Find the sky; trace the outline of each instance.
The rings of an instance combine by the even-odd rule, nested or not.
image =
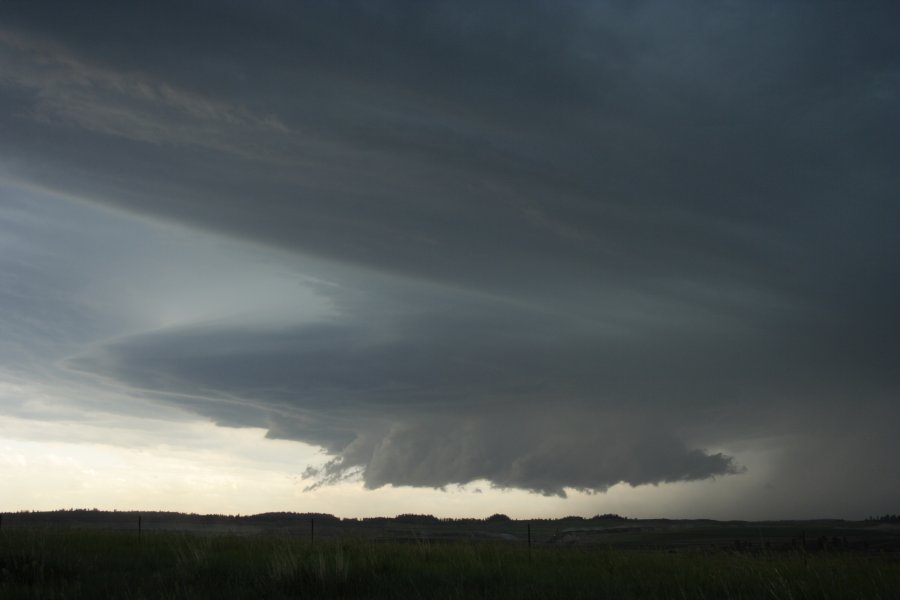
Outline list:
[[[327,512],[346,517],[424,513],[447,517],[554,517],[614,512],[633,517],[761,519],[865,516],[896,512],[900,489],[900,44],[897,2],[508,0],[452,1],[160,1],[137,5],[87,0],[0,3],[0,473],[0,510],[86,507],[245,514],[268,511]]]

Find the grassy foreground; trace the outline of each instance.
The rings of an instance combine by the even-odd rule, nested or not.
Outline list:
[[[535,547],[530,553],[525,545],[478,542],[434,543],[382,543],[370,541],[310,541],[269,536],[209,536],[174,533],[132,534],[74,529],[70,530],[20,530],[0,532],[0,598],[458,598],[768,598],[772,599],[831,598],[887,599],[900,597],[900,565],[896,558],[856,554],[824,553],[745,554],[724,552],[659,552],[580,548]]]

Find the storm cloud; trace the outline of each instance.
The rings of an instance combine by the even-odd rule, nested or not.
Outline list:
[[[872,432],[872,444],[858,443],[843,462],[890,467],[897,444],[881,424],[897,417],[900,224],[900,44],[896,3],[671,2],[341,2],[160,3],[136,11],[114,3],[9,3],[0,8],[0,151],[5,181],[72,197],[140,219],[185,226],[269,252],[328,309],[299,317],[286,302],[265,318],[248,318],[239,305],[286,293],[269,279],[246,276],[258,294],[196,300],[177,322],[128,327],[108,321],[55,358],[65,367],[228,425],[267,427],[270,437],[305,441],[325,449],[329,461],[308,471],[324,484],[357,472],[371,489],[388,484],[437,487],[479,480],[551,494],[742,474],[740,447],[781,435],[807,442],[785,446],[785,469],[797,473],[854,413],[881,415],[878,422],[862,420],[844,435]],[[171,287],[200,288],[183,277]],[[204,315],[203,302],[221,308]]]
[[[636,484],[697,479],[739,471],[733,458],[687,446],[674,430],[699,429],[690,425],[695,415],[680,415],[697,377],[715,378],[711,373],[680,373],[666,356],[672,349],[655,353],[638,340],[583,331],[579,322],[551,319],[523,310],[467,307],[461,301],[438,313],[394,315],[369,313],[360,321],[342,314],[339,322],[273,329],[230,328],[221,324],[168,330],[121,340],[69,361],[70,367],[109,376],[141,389],[175,394],[176,402],[230,425],[253,424],[269,428],[269,435],[315,443],[338,457],[320,471],[326,480],[360,469],[367,485],[377,487],[386,484],[436,486],[487,479],[501,486],[514,486],[562,495],[565,487],[602,490],[621,481]],[[668,390],[658,391],[644,378],[665,377]],[[718,435],[707,431],[706,438],[718,441]]]

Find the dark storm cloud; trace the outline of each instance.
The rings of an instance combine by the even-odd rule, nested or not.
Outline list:
[[[143,21],[136,41],[127,15],[108,8],[119,27],[96,39],[98,24],[60,25],[35,32],[36,20],[5,36],[12,107],[5,123],[8,156],[33,176],[137,210],[230,231],[327,257],[581,309],[604,292],[599,282],[645,286],[676,280],[733,282],[786,294],[831,294],[824,271],[836,259],[856,267],[896,249],[889,223],[897,211],[889,196],[896,142],[896,64],[879,14],[857,16],[869,29],[866,43],[830,10],[737,7],[693,14],[651,4],[624,10],[586,3],[561,9],[534,3],[511,17],[503,5],[489,4],[472,12],[451,4],[420,3],[415,10],[380,3],[378,11],[342,3],[290,17],[276,5],[244,15],[232,11],[179,13],[179,26],[166,17]],[[260,42],[226,45],[240,31]],[[866,205],[865,223],[853,223],[859,203]],[[878,278],[889,265],[866,265]],[[150,42],[154,33],[166,40],[164,49]]]
[[[121,340],[69,361],[70,367],[123,380],[138,388],[179,395],[174,400],[227,424],[268,426],[270,435],[316,443],[338,457],[320,473],[328,479],[362,466],[365,483],[374,488],[388,483],[433,486],[487,479],[498,485],[524,487],[546,493],[564,494],[563,488],[604,489],[621,481],[637,484],[696,479],[737,472],[739,468],[729,456],[690,447],[674,431],[712,441],[719,435],[690,426],[693,416],[680,415],[692,387],[688,377],[670,372],[666,391],[640,387],[641,378],[660,375],[666,359],[644,347],[646,340],[582,330],[583,323],[509,307],[486,306],[447,295],[428,304],[432,307],[453,300],[454,311],[431,313],[404,306],[405,316],[368,310],[363,321],[346,317],[339,322],[278,329],[228,328],[221,324],[166,331]]]
[[[601,489],[620,480],[635,483],[701,478],[734,471],[740,461],[703,449],[777,430],[806,431],[802,415],[882,402],[896,393],[900,282],[896,271],[900,140],[900,40],[894,30],[900,11],[895,3],[667,2],[421,2],[237,3],[155,3],[136,12],[114,3],[4,4],[0,32],[0,155],[8,172],[130,211],[170,219],[367,270],[334,275],[358,291],[330,293],[343,312],[335,322],[273,331],[231,324],[137,336],[82,354],[73,364],[144,389],[178,394],[197,411],[230,424],[266,423],[272,434],[320,443],[337,457],[325,474],[363,466],[367,484],[443,485],[485,477],[497,483],[556,493],[566,486]]]
[[[137,388],[164,393],[167,399],[229,425],[267,426],[270,436],[301,440],[322,446],[335,458],[317,473],[326,482],[360,469],[369,488],[391,483],[434,487],[486,478],[497,484],[563,495],[565,487],[602,490],[621,481],[637,484],[696,479],[739,472],[742,466],[730,456],[704,449],[746,437],[782,435],[828,427],[849,399],[864,394],[871,409],[897,411],[883,406],[893,383],[875,368],[858,371],[802,335],[767,333],[741,319],[648,321],[634,314],[629,325],[626,306],[606,306],[609,324],[541,312],[443,290],[431,297],[421,292],[385,298],[370,286],[362,299],[344,287],[330,290],[342,312],[340,320],[296,327],[256,328],[224,323],[168,330],[126,338],[70,360],[70,367],[122,380]],[[671,318],[678,314],[679,306],[656,306]],[[769,320],[777,322],[779,309],[773,309]]]

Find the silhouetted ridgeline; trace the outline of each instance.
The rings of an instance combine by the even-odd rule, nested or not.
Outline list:
[[[330,514],[314,513],[274,512],[251,515],[193,514],[159,511],[102,511],[94,509],[70,509],[54,511],[26,511],[2,514],[2,528],[6,530],[30,528],[84,528],[135,532],[141,534],[170,531],[180,531],[208,534],[272,535],[318,539],[354,538],[387,541],[450,541],[459,539],[505,541],[510,542],[527,540],[530,531],[536,542],[549,541],[566,529],[615,527],[626,519],[617,515],[598,515],[592,518],[574,517],[555,519],[516,521],[505,515],[496,514],[484,519],[466,518],[462,519],[440,518],[426,514],[402,514],[395,517],[340,518]]]
[[[463,540],[550,546],[582,546],[599,545],[623,549],[671,550],[698,549],[747,553],[780,551],[900,553],[900,530],[893,515],[862,521],[827,519],[796,521],[735,521],[652,519],[629,519],[612,513],[590,517],[572,516],[556,519],[514,519],[499,513],[483,518],[440,518],[427,514],[402,514],[395,517],[344,518],[322,513],[272,512],[252,515],[194,514],[160,511],[110,511],[71,509],[52,511],[25,511],[0,514],[2,532],[32,529],[76,529],[134,533],[142,538],[167,532],[182,532],[200,535],[278,536],[313,542],[317,540],[367,540],[379,543],[386,542],[444,543]]]
[[[428,514],[401,514],[395,517],[342,518],[325,513],[270,512],[251,515],[203,514],[162,511],[103,511],[96,509],[62,509],[53,511],[23,511],[2,513],[5,525],[23,525],[134,524],[140,516],[144,524],[165,523],[172,526],[184,525],[189,526],[220,525],[305,526],[313,519],[317,525],[363,524],[380,525],[419,525],[513,523],[513,519],[503,514],[494,514],[484,519],[470,518],[441,518]],[[625,521],[629,519],[615,514],[604,514],[588,518],[573,516],[556,519],[535,519],[530,522],[562,523],[571,524],[575,522],[587,523]]]

